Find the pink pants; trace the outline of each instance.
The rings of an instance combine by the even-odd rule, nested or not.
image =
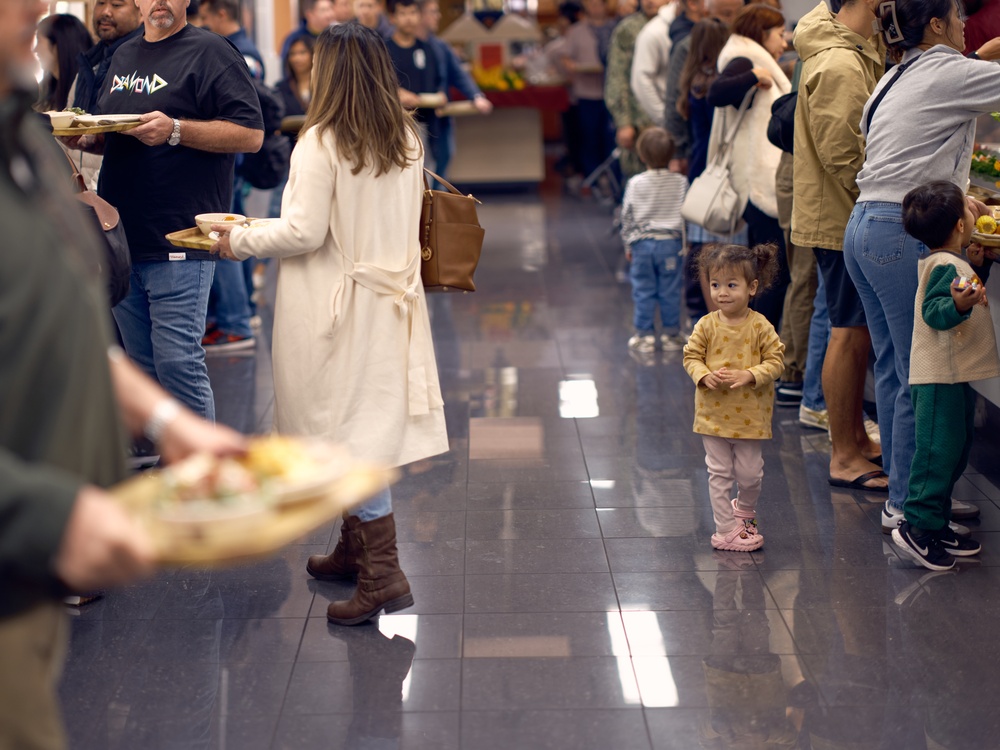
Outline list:
[[[734,481],[738,489],[736,497],[739,510],[751,518],[755,516],[755,509],[760,493],[763,474],[763,461],[760,440],[732,439],[702,435],[709,477],[709,490],[716,530],[720,534],[728,533],[738,524],[731,501]]]

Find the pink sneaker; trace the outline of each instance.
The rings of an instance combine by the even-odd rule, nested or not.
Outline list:
[[[756,521],[752,519],[740,519],[739,524],[731,531],[723,535],[718,533],[713,534],[711,538],[711,544],[714,549],[732,551],[742,551],[749,552],[759,549],[764,544],[764,537],[757,531]]]

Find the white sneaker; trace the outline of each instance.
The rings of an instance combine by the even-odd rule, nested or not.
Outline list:
[[[863,422],[866,433],[871,441],[876,444],[881,444],[880,436],[880,432],[878,424],[867,416],[865,416]]]
[[[978,506],[953,498],[951,500],[951,513],[952,517],[961,520],[970,520],[978,518],[981,512]]]
[[[881,514],[881,529],[884,534],[888,534],[898,527],[904,520],[904,511],[893,509],[889,507],[888,503],[884,503]],[[963,538],[968,538],[972,535],[969,528],[951,521],[949,527],[956,536]]]
[[[651,352],[655,350],[656,346],[656,338],[652,335],[645,335],[635,334],[629,339],[628,344],[629,348],[635,351],[642,352]]]
[[[827,410],[814,410],[807,407],[803,404],[799,405],[799,421],[803,426],[824,430],[828,430],[829,426],[829,418]]]
[[[683,349],[687,342],[687,337],[680,334],[675,334],[671,335],[667,334],[661,334],[660,341],[663,351],[675,351]]]

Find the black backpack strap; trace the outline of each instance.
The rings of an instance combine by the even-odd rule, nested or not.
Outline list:
[[[911,63],[897,65],[894,76],[889,82],[877,95],[869,108],[866,120],[866,133],[870,131],[872,119],[876,109],[888,91],[900,76],[908,68]]]

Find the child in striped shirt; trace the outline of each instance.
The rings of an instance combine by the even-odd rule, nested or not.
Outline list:
[[[624,195],[621,217],[621,233],[627,258],[631,261],[630,273],[634,306],[634,333],[627,345],[637,352],[652,352],[656,347],[655,312],[658,305],[662,329],[660,340],[663,351],[682,349],[686,340],[680,333],[680,314],[683,274],[682,254],[684,221],[680,215],[688,183],[684,176],[666,169],[674,153],[674,145],[668,133],[662,128],[652,127],[643,131],[635,145],[639,156],[648,170],[630,179]]]

